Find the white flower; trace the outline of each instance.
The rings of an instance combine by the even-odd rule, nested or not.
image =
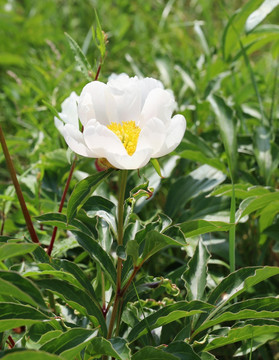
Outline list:
[[[181,114],[171,117],[176,105],[172,92],[164,89],[161,82],[152,78],[139,79],[138,77],[130,78],[125,74],[111,76],[107,84],[98,81],[94,81],[86,85],[83,89],[76,105],[76,98],[73,94],[62,103],[62,113],[59,114],[65,125],[56,118],[55,122],[58,129],[64,137],[69,147],[75,152],[83,156],[95,158],[104,158],[114,167],[120,169],[137,169],[146,165],[151,158],[156,158],[166,155],[175,149],[182,140],[186,127],[186,120]],[[79,130],[78,115],[83,127],[83,133]]]

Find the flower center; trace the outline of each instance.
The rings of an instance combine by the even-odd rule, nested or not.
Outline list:
[[[116,134],[123,144],[129,156],[133,155],[136,149],[139,135],[141,131],[140,127],[136,126],[135,121],[130,121],[119,123],[113,122],[109,125],[106,127]]]

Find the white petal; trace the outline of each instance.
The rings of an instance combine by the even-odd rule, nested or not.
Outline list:
[[[98,81],[93,81],[85,86],[82,91],[79,99],[78,106],[78,113],[82,124],[85,126],[90,119],[97,119],[99,123],[104,125],[108,125],[114,118],[117,114],[113,107],[115,108],[115,105],[113,104],[114,100],[108,89],[107,85]]]
[[[64,123],[56,117],[54,117],[54,122],[56,127],[62,136],[64,136]]]
[[[166,130],[166,138],[164,143],[160,150],[156,153],[151,156],[155,158],[163,156],[173,151],[180,143],[184,135],[186,128],[186,121],[183,115],[175,115],[171,120],[169,125]]]
[[[114,152],[123,155],[127,154],[126,150],[124,146],[118,137],[110,130],[107,127],[100,124],[97,122],[91,121],[84,127],[84,139],[86,144],[88,148],[99,155],[95,157],[106,157],[107,152]]]
[[[163,89],[164,88],[162,82],[153,78],[144,78],[140,80],[140,84],[139,85],[141,88],[143,104],[142,103],[142,107],[147,97],[151,90],[156,89],[154,88],[159,88]]]
[[[71,124],[78,128],[78,125],[79,127],[78,121],[77,102],[79,97],[78,96],[75,92],[72,92],[69,97],[65,99],[63,103],[61,104],[62,112],[60,113],[59,114],[62,119],[65,123]]]
[[[171,92],[158,88],[151,90],[147,97],[142,110],[142,117],[140,123],[140,127],[144,127],[145,122],[149,119],[154,117],[158,118],[167,124],[175,108],[176,104],[173,96]]]
[[[143,129],[141,130],[138,141],[137,150],[139,150],[142,148],[148,147],[152,148],[152,154],[155,154],[161,149],[166,138],[166,128],[163,122],[159,119],[155,118],[150,118],[146,123]]]
[[[93,157],[93,158],[97,157],[97,154],[93,152],[87,147],[83,137],[83,135],[76,127],[71,124],[66,124],[64,127],[64,135],[63,133],[66,142],[71,149],[72,150],[76,153],[83,156],[88,157]]]
[[[115,167],[119,169],[138,169],[144,166],[149,162],[151,155],[152,149],[148,148],[146,148],[139,151],[136,151],[131,157],[127,154],[121,155],[117,153],[111,153],[113,152],[108,153],[106,157],[109,162]]]

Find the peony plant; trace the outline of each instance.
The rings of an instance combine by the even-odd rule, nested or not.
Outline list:
[[[55,118],[55,124],[70,148],[76,153],[83,156],[99,159],[101,164],[119,169],[138,169],[144,166],[153,158],[158,158],[171,152],[180,144],[186,129],[186,121],[183,115],[178,114],[172,117],[176,104],[173,94],[170,90],[165,90],[161,82],[152,78],[129,77],[127,74],[111,75],[107,84],[97,81],[90,82],[83,89],[79,97],[74,92],[62,103],[62,111],[59,115],[61,119]],[[79,118],[84,131],[79,130]]]

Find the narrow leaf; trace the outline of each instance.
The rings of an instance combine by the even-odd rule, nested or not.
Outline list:
[[[103,172],[99,172],[84,179],[79,182],[75,187],[71,195],[68,203],[67,212],[67,218],[69,222],[73,219],[77,210],[82,206],[93,192],[101,183],[103,181],[114,171],[114,169],[110,169]]]
[[[232,224],[231,224],[219,221],[196,220],[195,220],[191,220],[193,221],[188,221],[183,223],[179,225],[182,231],[183,231],[186,238],[197,236],[203,234],[212,232],[227,231],[234,225]]]
[[[235,171],[236,165],[237,150],[236,125],[234,121],[234,115],[232,109],[225,103],[224,99],[214,94],[210,94],[208,99],[216,116],[217,122],[221,136],[225,149],[231,174],[232,176]]]
[[[206,285],[207,273],[207,264],[210,257],[206,247],[201,240],[197,244],[194,255],[189,262],[188,269],[183,273],[182,279],[184,280],[187,291],[187,298],[189,301],[196,300],[203,300]]]
[[[89,81],[93,79],[89,76],[89,74],[92,70],[92,68],[89,63],[86,57],[77,43],[69,34],[65,33],[67,39],[69,43],[70,47],[74,54],[75,58],[80,70],[86,78]]]
[[[0,294],[5,294],[14,297],[14,298],[27,303],[36,307],[40,307],[46,309],[48,309],[43,299],[42,295],[40,291],[32,281],[21,276],[19,273],[11,271],[0,271]]]
[[[247,33],[250,32],[267,17],[267,15],[271,13],[279,4],[279,0],[265,0],[260,6],[260,7],[251,13],[247,19],[245,25],[245,29]]]
[[[14,257],[31,253],[39,246],[35,244],[23,243],[0,243],[0,261],[5,260],[11,257]]]
[[[28,326],[38,322],[39,322],[51,319],[46,315],[34,308],[29,306],[13,303],[7,303],[1,302],[0,325],[0,331],[4,331],[23,326]]]
[[[63,333],[59,336],[49,341],[42,346],[41,346],[40,350],[60,355],[60,354],[66,359],[72,359],[80,353],[80,352],[96,334],[96,331],[87,329],[79,328],[73,328]]]
[[[205,348],[206,351],[209,351],[213,349],[225,346],[225,345],[242,341],[249,339],[256,338],[260,336],[273,334],[277,336],[279,335],[279,322],[274,320],[250,320],[247,324],[243,323],[239,326],[235,326],[229,330],[226,336],[213,337],[209,343]]]
[[[174,304],[168,305],[158,310],[141,321],[132,329],[128,336],[128,341],[130,342],[135,340],[148,332],[147,327],[147,323],[150,330],[151,330],[182,318],[205,312],[206,312],[213,307],[206,303],[199,301],[193,301],[189,303],[185,301],[181,301]]]

